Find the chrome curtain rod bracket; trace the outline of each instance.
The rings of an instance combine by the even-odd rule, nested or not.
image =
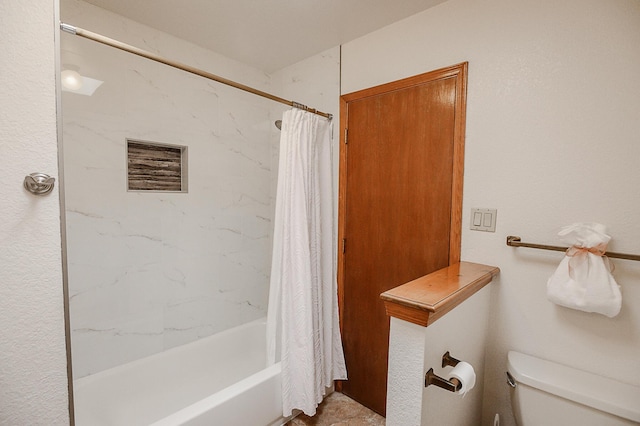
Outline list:
[[[64,23],[60,23],[60,29],[65,32],[75,35],[76,35],[76,27]]]
[[[32,173],[25,177],[23,185],[26,190],[35,195],[45,195],[49,193],[53,190],[55,182],[55,178],[43,173]]]
[[[162,57],[156,54],[121,42],[90,31],[61,22],[59,27],[62,31],[110,46],[172,67],[239,89],[274,101],[311,112],[331,120],[332,114],[322,112],[299,103],[282,98],[224,78],[216,75],[185,64]]]
[[[522,247],[539,249],[555,251],[566,251],[569,247],[546,245],[522,242],[520,236],[507,236],[506,241],[506,245],[513,247]],[[611,252],[606,252],[605,255],[610,258],[614,258],[628,260],[640,261],[640,255],[630,254]]]

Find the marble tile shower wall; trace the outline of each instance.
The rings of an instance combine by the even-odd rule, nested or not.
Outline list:
[[[62,34],[61,68],[72,68],[89,77],[105,81],[92,97],[63,92],[63,144],[72,349],[75,379],[174,347],[266,315],[270,266],[273,207],[272,192],[271,118],[269,101],[78,37]],[[62,1],[62,20],[268,91],[271,78],[261,72],[80,1]],[[128,192],[126,186],[126,138],[188,146],[188,193]]]

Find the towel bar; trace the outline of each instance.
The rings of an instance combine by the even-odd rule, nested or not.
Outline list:
[[[556,251],[566,251],[568,247],[545,245],[529,243],[522,242],[520,236],[507,236],[506,243],[508,246],[517,247],[523,247],[540,249]],[[612,252],[605,252],[606,256],[610,258],[616,258],[620,259],[640,261],[640,255],[629,254]]]

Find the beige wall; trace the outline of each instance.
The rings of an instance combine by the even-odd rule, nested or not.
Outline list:
[[[3,65],[0,69],[0,118],[0,156],[4,164],[0,167],[0,202],[1,210],[0,231],[0,425],[62,425],[69,424],[64,327],[59,207],[57,184],[54,193],[40,197],[33,196],[21,187],[24,176],[33,172],[43,172],[58,178],[57,159],[56,109],[54,26],[57,2],[49,0],[28,1],[9,0],[0,2],[0,53]]]
[[[640,180],[640,78],[640,2],[633,0],[571,0],[559,2],[548,0],[452,0],[342,46],[342,93],[346,93],[469,60],[469,77],[462,244],[462,259],[499,266],[502,274],[493,286],[492,334],[488,351],[485,389],[484,424],[490,424],[496,412],[500,412],[506,425],[512,422],[504,377],[507,350],[515,349],[640,386],[640,332],[640,264],[628,261],[616,261],[615,276],[622,288],[623,306],[620,315],[613,319],[554,306],[546,298],[546,282],[562,258],[560,253],[506,247],[505,236],[518,234],[526,241],[561,245],[555,236],[560,227],[579,221],[594,221],[606,224],[613,238],[610,251],[640,253],[640,229],[636,221],[640,207],[637,184]],[[496,233],[469,231],[469,211],[471,207],[498,208]]]

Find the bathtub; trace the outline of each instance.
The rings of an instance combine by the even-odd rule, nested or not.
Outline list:
[[[282,425],[289,420],[282,417],[280,363],[265,368],[265,320],[261,319],[167,351],[73,381],[76,426],[88,426],[151,425],[156,426],[195,425],[212,426],[271,426]]]

